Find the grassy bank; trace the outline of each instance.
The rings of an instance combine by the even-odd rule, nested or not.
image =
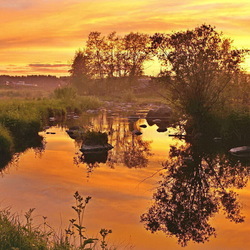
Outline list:
[[[26,100],[27,99],[3,100],[0,101],[0,158],[1,162],[7,162],[3,159],[10,159],[10,156],[17,152],[22,152],[29,147],[41,144],[42,139],[38,134],[47,123],[50,117],[60,120],[63,120],[68,112],[73,112],[79,115],[86,110],[98,108],[101,104],[98,98],[94,97],[82,97],[76,96],[73,98],[50,98]],[[0,169],[6,165],[4,164],[0,164]]]

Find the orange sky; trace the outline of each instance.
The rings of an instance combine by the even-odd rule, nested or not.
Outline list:
[[[84,42],[90,31],[99,31],[105,34],[115,30],[119,34],[123,34],[132,31],[136,31],[148,33],[177,31],[195,27],[204,23],[216,26],[218,31],[223,31],[224,35],[234,40],[234,45],[238,48],[250,48],[250,0],[244,0],[233,1],[227,0],[185,0],[181,1],[171,0],[128,0],[126,1],[116,0],[0,0],[0,19],[1,23],[0,34],[0,74],[20,75],[35,74],[46,74],[67,75],[68,65],[71,61],[76,50],[84,45]],[[155,73],[155,69],[151,62],[146,73]],[[246,69],[250,71],[250,67],[248,65]]]

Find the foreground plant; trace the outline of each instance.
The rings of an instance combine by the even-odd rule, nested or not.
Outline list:
[[[35,227],[31,224],[32,220],[31,216],[34,209],[31,209],[25,214],[27,222],[26,224],[22,224],[19,217],[15,214],[11,214],[10,209],[6,209],[1,211],[0,212],[0,249],[4,250],[7,249],[49,249],[48,239],[48,235]]]
[[[92,197],[88,196],[84,200],[82,196],[76,191],[74,195],[75,201],[76,202],[75,206],[72,206],[73,210],[76,212],[77,216],[77,218],[75,219],[71,219],[70,222],[68,229],[66,229],[66,233],[69,237],[74,236],[75,236],[75,228],[79,238],[80,249],[86,249],[85,246],[89,244],[95,243],[98,239],[94,238],[88,238],[84,235],[86,227],[83,226],[83,219],[86,206],[89,202],[91,198]],[[93,249],[91,248],[86,248],[89,249]]]
[[[75,205],[71,207],[76,213],[76,219],[71,219],[69,227],[64,231],[66,232],[59,235],[47,224],[47,217],[43,216],[44,223],[40,226],[35,226],[33,223],[33,218],[32,216],[35,208],[29,209],[24,215],[26,223],[23,223],[18,215],[11,213],[9,209],[0,210],[0,250],[12,249],[27,250],[25,249],[44,250],[88,250],[101,249],[105,250],[109,249],[106,240],[108,234],[112,233],[112,231],[107,229],[101,229],[100,232],[102,239],[100,243],[100,247],[97,246],[98,238],[88,238],[86,235],[86,228],[83,222],[85,209],[91,198],[89,195],[85,199],[76,191],[74,195],[75,201]]]
[[[101,247],[103,250],[107,249],[107,247],[106,238],[108,234],[112,233],[112,230],[108,229],[110,230],[106,229],[101,229],[100,232],[101,237],[102,235]]]

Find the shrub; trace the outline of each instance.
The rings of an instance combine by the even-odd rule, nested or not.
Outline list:
[[[90,131],[86,132],[83,136],[83,140],[86,145],[102,145],[107,143],[108,141],[108,137],[107,133],[97,132],[93,131]]]
[[[13,145],[13,139],[8,129],[1,124],[0,125],[0,154],[4,154],[9,153],[12,151]]]
[[[54,94],[55,98],[62,99],[67,99],[65,100],[72,99],[76,98],[77,94],[77,92],[75,88],[69,87],[64,87],[62,88],[58,88],[54,90]]]

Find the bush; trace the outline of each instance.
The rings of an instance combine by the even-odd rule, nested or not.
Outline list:
[[[69,87],[65,87],[63,88],[58,88],[54,90],[54,94],[55,98],[62,99],[67,99],[65,100],[72,99],[76,98],[77,94],[77,92],[75,88]]]
[[[247,112],[243,112],[239,113],[233,112],[225,117],[223,122],[222,129],[222,134],[224,134],[225,139],[230,142],[232,143],[233,142],[240,145],[241,144],[248,145],[250,142],[250,136],[249,132],[250,124],[250,114]]]
[[[8,154],[12,151],[13,145],[13,139],[8,129],[1,124],[0,125],[0,154],[5,154],[9,153]]]
[[[86,145],[102,145],[107,143],[108,141],[108,137],[107,133],[97,132],[93,131],[89,131],[85,133],[83,137],[83,140]]]
[[[135,97],[136,98],[134,93],[133,90],[127,90],[125,91],[124,91],[122,95],[122,99],[126,102],[131,102],[135,101]]]

